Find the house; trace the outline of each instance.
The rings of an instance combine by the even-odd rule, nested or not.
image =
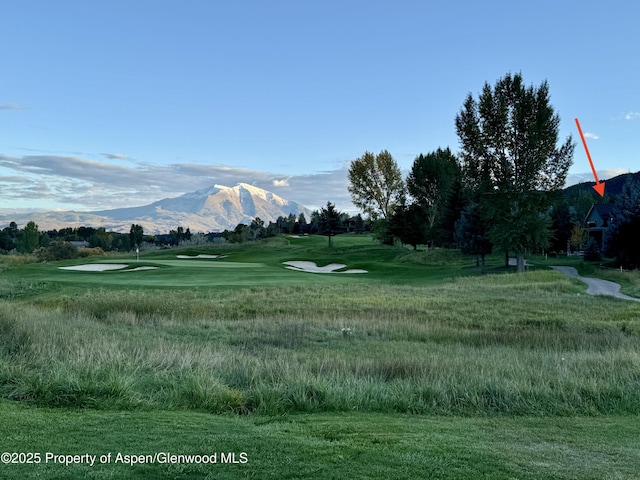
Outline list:
[[[86,241],[70,241],[68,243],[74,246],[79,249],[89,248],[90,247],[90,243]]]
[[[606,233],[610,226],[618,209],[612,204],[606,204],[596,203],[591,208],[586,216],[585,223],[589,241],[593,238],[600,247],[603,251],[605,246]]]

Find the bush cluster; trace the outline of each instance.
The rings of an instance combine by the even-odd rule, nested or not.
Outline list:
[[[53,261],[77,258],[79,254],[78,248],[68,242],[62,241],[54,241],[47,247],[41,247],[35,250],[34,254],[35,254],[39,261]]]

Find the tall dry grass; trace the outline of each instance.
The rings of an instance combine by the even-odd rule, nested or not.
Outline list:
[[[279,414],[294,411],[367,411],[448,414],[572,415],[640,412],[640,307],[630,302],[581,295],[573,282],[554,273],[534,273],[459,279],[438,287],[356,285],[347,292],[342,287],[302,286],[209,290],[99,290],[73,295],[60,292],[26,304],[18,299],[0,301],[0,395],[5,398],[53,406],[135,409],[192,409],[219,412]]]

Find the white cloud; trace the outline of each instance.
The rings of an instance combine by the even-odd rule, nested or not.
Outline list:
[[[640,119],[640,112],[635,112],[629,111],[631,112],[626,113],[624,118],[626,119],[624,120],[633,120]]]
[[[587,139],[588,138],[596,140],[599,139],[599,136],[593,133],[587,132],[585,132],[584,135]]]
[[[289,185],[288,178],[283,178],[285,179],[277,180],[279,179],[273,180],[272,185],[275,187],[288,187]]]
[[[105,157],[109,159],[116,160],[129,160],[130,158],[129,156],[121,154],[113,153],[115,154],[109,153],[103,153],[102,155]]]
[[[312,209],[320,208],[330,200],[341,210],[349,211],[354,209],[347,190],[348,185],[347,164],[333,170],[293,176],[252,170],[224,165],[186,164],[159,165],[148,163],[138,163],[130,165],[119,165],[72,156],[40,155],[13,157],[0,154],[0,168],[12,172],[0,178],[0,204],[5,208],[15,209],[25,205],[54,209],[102,210],[125,207],[145,205],[164,198],[173,197],[217,184],[232,186],[242,181],[270,191],[282,197],[302,204]]]
[[[0,104],[0,110],[20,110],[24,108],[24,107],[18,104],[12,103],[8,103],[4,104]]]

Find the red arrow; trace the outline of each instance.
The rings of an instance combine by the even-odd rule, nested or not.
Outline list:
[[[600,182],[599,180],[589,152],[583,133],[578,120],[576,117],[575,121],[581,138],[593,173],[596,183],[596,185],[592,187],[601,197],[604,197],[605,182]]]

